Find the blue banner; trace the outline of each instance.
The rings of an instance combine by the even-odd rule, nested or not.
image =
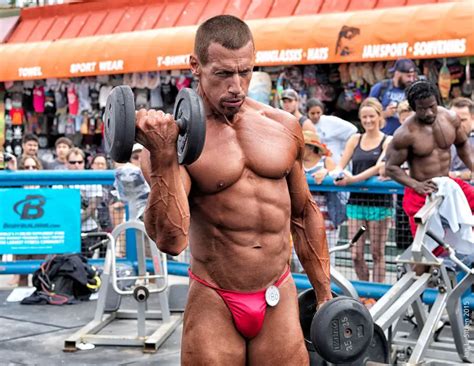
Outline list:
[[[80,194],[79,189],[34,189],[12,188],[10,189],[0,189],[0,254],[55,254],[80,252],[81,231]]]

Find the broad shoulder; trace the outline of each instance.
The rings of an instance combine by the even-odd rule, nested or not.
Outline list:
[[[407,119],[399,128],[397,128],[390,140],[396,148],[405,148],[411,146],[414,142],[415,138],[419,133],[420,127],[413,115]]]
[[[267,105],[247,97],[246,100],[247,107],[251,110],[255,111],[263,116],[281,124],[287,128],[291,130],[297,129],[301,130],[298,120],[291,114],[287,112]]]
[[[451,111],[443,107],[439,106],[438,107],[438,115],[445,118],[448,122],[449,122],[456,128],[458,128],[461,124],[460,120],[459,119],[454,111]]]

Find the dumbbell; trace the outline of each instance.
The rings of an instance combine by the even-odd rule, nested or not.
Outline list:
[[[317,299],[314,289],[311,288],[299,294],[298,299],[301,326],[303,331],[306,346],[310,354],[316,352],[323,359],[334,364],[343,364],[352,362],[360,358],[370,346],[374,331],[374,323],[370,313],[364,305],[355,299],[343,296],[338,296],[333,292],[333,298],[316,310]]]
[[[106,107],[104,115],[104,134],[105,150],[115,162],[124,163],[129,161],[132,153],[133,146],[135,142],[136,126],[134,94],[131,88],[125,85],[121,85],[112,89],[107,99]],[[177,142],[178,164],[189,165],[198,159],[202,151],[204,145],[206,132],[205,113],[202,101],[199,95],[193,90],[189,88],[184,88],[178,93],[174,107],[173,116],[179,128],[179,133]]]

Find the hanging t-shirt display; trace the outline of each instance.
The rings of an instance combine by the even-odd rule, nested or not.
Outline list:
[[[16,126],[21,125],[23,124],[24,118],[24,112],[23,108],[15,108],[15,107],[9,110],[11,111],[9,112],[11,120],[12,125]]]
[[[77,92],[79,100],[79,114],[80,114],[85,111],[91,111],[91,102],[89,94],[89,85],[88,81],[85,79],[81,81],[81,82],[77,87]]]
[[[55,103],[57,108],[62,108],[66,107],[68,103],[67,102],[66,91],[65,93],[66,88],[65,84],[59,84],[55,90],[54,93]]]
[[[178,90],[171,77],[168,77],[166,81],[161,84],[161,90],[163,102],[163,108],[166,113],[172,113],[173,111],[175,99],[178,93]]]
[[[33,103],[33,89],[28,88],[24,88],[26,89],[23,89],[22,101],[22,105],[26,113],[27,112],[33,112],[35,111]]]
[[[104,85],[100,88],[99,95],[99,104],[101,109],[106,107],[107,98],[109,94],[113,87],[109,85]]]
[[[96,83],[95,84],[90,86],[89,94],[90,102],[92,110],[97,111],[100,109],[99,98],[99,94],[100,84]]]
[[[34,111],[38,113],[43,113],[44,111],[45,97],[45,91],[43,86],[36,86],[33,90],[33,105]]]
[[[161,92],[161,87],[159,86],[154,89],[150,90],[150,108],[155,109],[159,109],[163,108],[163,102]]]
[[[76,89],[74,84],[70,84],[68,87],[67,95],[69,110],[69,114],[73,115],[77,115],[78,114],[79,106],[79,102],[77,96]]]

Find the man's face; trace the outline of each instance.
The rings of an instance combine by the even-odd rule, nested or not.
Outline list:
[[[308,110],[308,116],[310,120],[314,123],[318,123],[323,112],[320,106],[314,106]]]
[[[59,160],[64,160],[69,152],[70,148],[67,144],[63,143],[59,143],[56,147],[56,153]]]
[[[437,114],[437,108],[438,106],[436,98],[434,96],[430,96],[430,97],[423,99],[415,101],[415,110],[416,116],[419,121],[423,123],[429,124],[433,124],[435,122]]]
[[[25,155],[30,156],[36,156],[38,151],[38,143],[35,141],[31,140],[22,144],[23,151]]]
[[[452,107],[451,110],[456,113],[456,114],[460,120],[463,127],[464,128],[469,132],[474,129],[474,119],[470,112],[468,107],[463,107],[459,108],[455,107]]]
[[[70,154],[67,162],[67,166],[68,170],[84,170],[85,166],[84,160],[82,156],[79,154]]]
[[[294,115],[298,107],[298,102],[297,100],[289,99],[286,98],[282,100],[283,108],[286,112],[288,112]]]
[[[238,112],[247,94],[252,74],[254,63],[254,47],[251,41],[248,44],[237,50],[229,50],[216,43],[211,43],[208,50],[208,64],[202,65],[193,57],[191,61],[191,66],[195,75],[199,77],[200,83],[200,89],[213,110],[224,115],[230,119]]]
[[[417,75],[415,70],[411,70],[407,72],[397,71],[395,73],[395,78],[399,80],[398,81],[399,86],[401,89],[405,89],[409,86],[414,82],[416,81],[416,79]]]

